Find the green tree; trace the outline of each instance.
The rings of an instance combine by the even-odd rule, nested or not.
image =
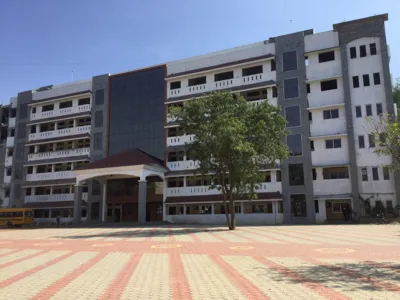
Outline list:
[[[400,79],[399,77],[396,81],[396,83],[393,88],[393,100],[397,105],[398,109],[400,109]]]
[[[393,157],[392,163],[389,167],[394,171],[400,170],[400,123],[398,119],[394,116],[387,114],[382,114],[379,119],[367,118],[368,123],[370,128],[369,133],[373,136],[375,143],[375,151],[378,155],[389,156]]]
[[[279,109],[271,105],[266,101],[258,105],[250,104],[241,96],[227,92],[215,92],[199,98],[185,102],[183,106],[171,108],[171,116],[177,118],[184,132],[195,136],[194,142],[186,145],[186,150],[191,159],[199,162],[198,172],[212,181],[210,189],[217,188],[222,193],[225,208],[227,225],[230,230],[234,230],[236,225],[234,202],[245,197],[251,200],[257,197],[256,189],[259,183],[263,182],[263,177],[260,168],[260,164],[275,164],[276,160],[286,159],[289,152],[283,140],[287,134],[286,122]]]

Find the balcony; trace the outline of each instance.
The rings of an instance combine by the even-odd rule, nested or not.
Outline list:
[[[71,157],[89,155],[90,153],[90,148],[82,148],[78,149],[70,149],[57,151],[29,154],[28,157],[28,161],[33,161],[47,159],[55,159],[60,158]]]
[[[29,135],[29,141],[33,141],[37,140],[54,138],[65,137],[82,134],[90,133],[91,127],[91,125],[85,125],[87,126],[83,126],[70,128],[58,130],[49,131],[45,132],[33,133]]]
[[[14,147],[14,137],[7,137],[6,143],[6,147]]]
[[[262,82],[272,80],[276,81],[276,71],[269,72],[263,73],[235,78],[216,82],[212,82],[188,87],[183,87],[179,89],[175,89],[171,90],[168,87],[168,97],[175,97],[205,93],[212,91],[248,85]]]
[[[57,172],[39,173],[31,174],[27,174],[26,179],[26,181],[36,181],[49,180],[66,179],[75,178],[75,172],[73,171],[61,171]]]
[[[188,161],[183,161],[167,162],[167,166],[170,170],[171,171],[191,170],[197,169],[198,167],[198,162],[191,160],[186,160]]]
[[[322,91],[313,89],[308,95],[308,98],[309,108],[313,108],[318,107],[335,105],[342,104],[344,104],[344,97],[343,90],[341,89],[337,89],[325,91]]]
[[[222,192],[216,188],[214,189],[210,189],[209,186],[191,186],[188,187],[167,188],[166,195],[168,197],[190,196],[209,195],[218,195]],[[260,188],[256,190],[257,193],[274,192],[280,191],[282,190],[280,182],[266,182],[261,184],[260,183]]]
[[[193,135],[181,135],[183,136],[171,137],[167,137],[167,147],[174,146],[179,146],[187,144],[185,143],[190,143],[194,141],[195,136]]]
[[[65,194],[60,194],[40,195],[35,195],[25,196],[25,203],[47,202],[53,202],[70,201],[74,201],[75,194],[73,193],[69,193]],[[87,200],[88,193],[82,193],[82,198],[83,200]]]
[[[277,98],[271,98],[267,99],[264,99],[253,101],[249,101],[248,104],[251,105],[255,105],[255,106],[260,104],[266,101],[267,100],[268,100],[269,104],[274,106],[277,107]]]
[[[5,160],[5,167],[9,167],[12,166],[13,159],[12,155],[11,157],[6,157]]]
[[[333,78],[338,77],[342,75],[341,64],[340,60],[336,59],[337,60],[321,63],[313,63],[306,66],[307,81],[319,80],[329,78]]]
[[[11,176],[4,176],[4,183],[6,184],[10,184],[11,182]]]
[[[350,194],[352,193],[351,182],[352,181],[348,178],[346,179],[341,179],[319,180],[315,180],[313,181],[314,193],[315,196],[322,195],[331,195]]]
[[[31,114],[30,118],[33,122],[33,120],[38,120],[55,117],[61,117],[79,113],[87,112],[91,111],[91,105],[89,104],[85,104],[87,105],[82,105],[76,106],[60,109],[49,111],[34,113]]]
[[[11,118],[10,116],[9,121],[9,122],[8,126],[13,128],[14,126],[15,128],[16,122],[16,118],[15,117]]]

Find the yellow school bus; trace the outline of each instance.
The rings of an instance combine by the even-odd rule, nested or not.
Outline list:
[[[24,225],[28,225],[32,224],[33,220],[33,210],[28,208],[0,208],[0,226],[8,226],[9,228],[16,227],[21,227]]]

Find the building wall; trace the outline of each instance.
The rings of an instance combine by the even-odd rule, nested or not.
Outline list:
[[[165,158],[164,157],[165,140],[164,135],[164,119],[165,71],[165,66],[158,66],[153,68],[141,70],[134,72],[115,75],[110,77],[110,103],[109,138],[109,155],[116,154],[128,149],[137,148],[161,159]]]

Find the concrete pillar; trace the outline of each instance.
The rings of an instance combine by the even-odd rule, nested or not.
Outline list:
[[[82,199],[82,186],[76,185],[75,188],[74,210],[74,224],[79,224],[81,220]]]
[[[106,221],[107,207],[107,180],[105,180],[105,182],[103,184],[103,191],[101,204],[100,211],[101,221],[104,222]]]
[[[146,210],[147,194],[146,196],[147,190],[147,181],[143,180],[144,181],[140,180],[139,183],[138,203],[138,221],[140,225],[144,225],[146,222]]]

